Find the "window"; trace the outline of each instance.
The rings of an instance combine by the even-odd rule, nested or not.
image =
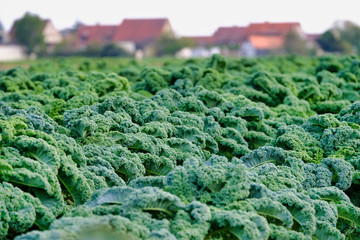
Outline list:
[[[86,35],[82,35],[80,36],[80,40],[82,43],[86,43],[86,42],[88,38],[88,36]]]
[[[111,36],[110,35],[106,35],[104,38],[104,42],[107,43],[111,42]]]

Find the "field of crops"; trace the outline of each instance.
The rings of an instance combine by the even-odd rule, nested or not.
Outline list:
[[[33,240],[55,240],[170,239],[206,240],[235,239],[317,239],[321,240],[360,239],[360,59],[353,57],[336,57],[328,56],[319,58],[275,57],[256,59],[225,59],[217,54],[208,59],[139,61],[124,59],[62,59],[37,61],[23,68],[19,67],[0,71],[0,239]]]

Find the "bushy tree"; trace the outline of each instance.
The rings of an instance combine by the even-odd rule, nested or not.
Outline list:
[[[349,53],[351,50],[351,46],[350,46],[340,38],[340,35],[332,30],[328,30],[320,36],[320,37],[317,41],[323,50],[329,52],[340,52]]]
[[[285,51],[290,54],[308,55],[310,54],[310,50],[307,46],[306,41],[297,33],[293,31],[290,31],[285,37]]]
[[[340,22],[340,24],[337,28],[339,32],[341,39],[342,39],[350,45],[351,45],[352,49],[354,52],[359,53],[360,39],[360,26],[350,21],[346,21],[344,22]]]
[[[156,54],[158,56],[169,55],[173,55],[180,50],[185,47],[193,47],[195,44],[191,39],[187,38],[177,38],[173,36],[166,34],[164,34],[157,40],[155,48]]]
[[[100,52],[100,56],[103,57],[127,57],[131,55],[131,54],[122,48],[117,45],[113,43],[110,43],[103,46]]]
[[[15,41],[20,44],[25,46],[28,54],[35,52],[36,48],[42,46],[44,43],[43,31],[45,23],[38,15],[32,14],[27,12],[23,17],[15,21],[13,28],[13,36]]]
[[[326,51],[330,52],[351,53],[359,53],[360,37],[360,26],[350,21],[346,21],[344,22],[336,22],[333,27],[322,34],[318,40],[319,45]]]

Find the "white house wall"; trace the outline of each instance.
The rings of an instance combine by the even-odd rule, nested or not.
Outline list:
[[[44,39],[45,43],[51,45],[60,43],[62,41],[62,37],[61,34],[57,31],[51,21],[48,21],[43,31]]]
[[[257,55],[257,51],[256,49],[249,41],[245,41],[242,45],[240,49],[240,54],[241,56],[250,57],[255,57]]]
[[[136,50],[136,44],[134,42],[128,41],[119,41],[121,42],[117,42],[117,45],[122,48],[129,53],[134,54]]]
[[[2,62],[11,61],[15,61],[22,60],[26,59],[25,48],[17,45],[0,45],[0,61]]]

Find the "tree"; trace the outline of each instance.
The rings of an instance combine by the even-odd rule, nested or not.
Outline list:
[[[351,52],[351,45],[343,39],[341,38],[339,33],[333,29],[330,29],[323,33],[317,41],[323,50],[329,52],[349,53]]]
[[[71,32],[74,33],[78,32],[76,31],[84,24],[80,21],[78,20],[76,20],[74,24],[71,28]]]
[[[22,18],[15,21],[13,28],[13,35],[16,42],[26,47],[28,54],[35,53],[36,49],[44,45],[43,28],[44,30],[45,23],[39,16],[27,12]]]
[[[83,23],[77,20],[73,25],[72,27],[65,29],[61,31],[63,38],[62,42],[56,45],[54,52],[50,55],[55,56],[66,56],[79,55],[77,44],[76,34],[78,30]]]
[[[359,54],[360,52],[359,46],[360,44],[360,26],[350,21],[346,21],[344,22],[340,22],[340,23],[337,27],[338,33],[339,31],[340,38],[344,40],[347,44],[351,46],[353,52]]]
[[[285,37],[285,51],[290,54],[307,55],[311,54],[310,53],[310,49],[307,46],[307,44],[305,40],[301,38],[301,36],[297,33],[293,31],[290,31]]]
[[[322,34],[318,40],[319,45],[326,51],[330,52],[351,53],[360,53],[360,48],[359,50],[360,42],[360,26],[352,22],[348,21],[342,21],[340,22],[336,22],[333,27],[328,30]]]
[[[111,43],[104,45],[101,50],[99,55],[101,56],[99,57],[127,57],[131,56],[131,54],[122,48],[118,46],[114,43]]]
[[[192,47],[196,44],[191,39],[187,38],[176,38],[172,36],[165,34],[164,34],[157,40],[155,48],[156,54],[157,56],[170,55],[174,56],[173,55],[180,50],[185,47]]]

